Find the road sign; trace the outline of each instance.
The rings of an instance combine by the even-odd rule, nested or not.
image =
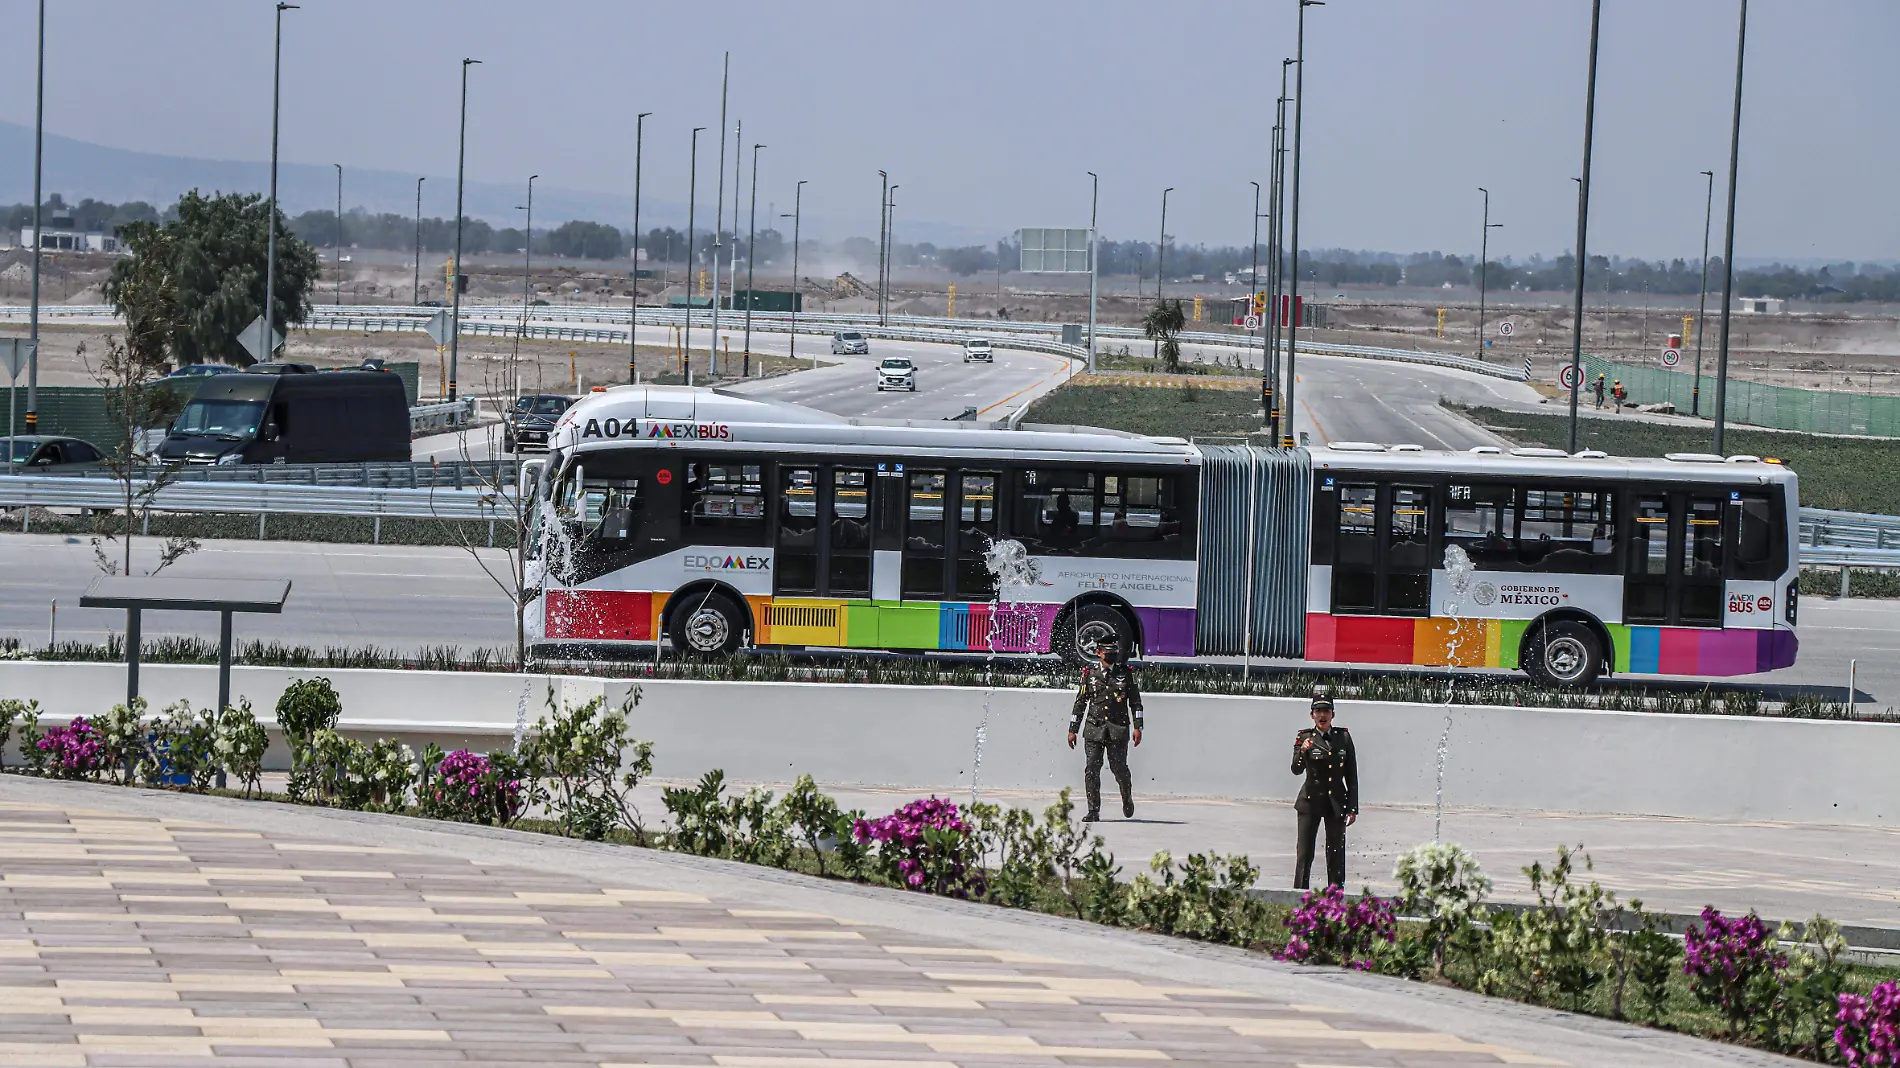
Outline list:
[[[272,330],[270,343],[267,348],[263,343],[264,317],[260,314],[240,333],[238,340],[256,362],[268,362],[276,351],[283,346],[285,339],[283,333]]]
[[[1499,322],[1498,329],[1500,335],[1506,337],[1512,336],[1514,332],[1514,324],[1509,321]]]
[[[450,311],[444,310],[436,313],[430,318],[425,326],[426,333],[435,341],[438,346],[447,346],[450,342],[451,331],[450,326]]]
[[[1255,314],[1250,314],[1244,317],[1244,326],[1247,331],[1254,331],[1259,329],[1261,324],[1261,319],[1259,315]]]
[[[8,370],[10,382],[17,377],[29,364],[36,342],[29,339],[12,338],[0,340],[0,360]]]
[[[1577,367],[1571,363],[1562,366],[1559,376],[1559,385],[1566,390],[1575,390],[1580,382],[1580,374]]]
[[[1674,367],[1679,363],[1681,356],[1680,350],[1676,348],[1672,347],[1664,350],[1662,354],[1662,362],[1665,366]]]
[[[1020,232],[1020,270],[1026,273],[1089,273],[1089,229],[1024,228]]]

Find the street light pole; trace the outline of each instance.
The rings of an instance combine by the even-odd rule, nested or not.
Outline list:
[[[697,134],[707,129],[701,126],[692,129],[689,169],[689,216],[686,237],[686,293],[685,324],[682,340],[682,379],[690,385],[690,334],[692,322],[696,274],[694,250],[695,238]]]
[[[532,210],[533,184],[539,175],[530,175],[527,185],[527,199],[525,207],[526,219],[524,234],[524,285],[521,324],[521,338],[526,338],[526,325],[532,300],[531,264],[532,250]]]
[[[639,291],[640,214],[641,198],[641,174],[644,119],[653,113],[639,113],[636,117],[636,164],[633,225],[631,294],[630,315],[629,381],[637,385],[640,380],[637,361],[637,318]]]
[[[412,306],[419,303],[420,251],[420,218],[422,187],[425,177],[418,177],[417,182],[415,217],[415,250],[414,275],[412,281]]]
[[[1096,367],[1096,331],[1097,315],[1098,257],[1097,214],[1099,187],[1099,179],[1095,172],[1086,172],[1091,178],[1091,223],[1089,233],[1090,288],[1089,292],[1088,371],[1093,372]]]
[[[343,169],[341,163],[333,164],[337,173],[337,183],[335,245],[333,252],[333,268],[335,272],[335,283],[336,303],[341,306],[341,248],[343,237],[342,191]]]
[[[1699,172],[1707,178],[1707,190],[1705,198],[1705,228],[1701,267],[1701,281],[1695,330],[1696,334],[1696,350],[1695,373],[1692,391],[1692,416],[1699,416],[1699,399],[1703,360],[1703,338],[1705,330],[1708,260],[1712,214],[1713,170]]]
[[[1587,263],[1587,221],[1588,215],[1601,0],[1592,0],[1592,14],[1581,178],[1579,182],[1576,264],[1577,271],[1574,304],[1573,345],[1569,397],[1569,419],[1568,452],[1573,454],[1578,451],[1578,407],[1582,384],[1581,352]]]
[[[451,280],[452,298],[451,327],[447,395],[450,401],[457,400],[457,380],[459,345],[459,328],[461,297],[463,289],[464,267],[462,263],[464,219],[464,196],[467,95],[468,68],[483,61],[464,57],[462,69],[460,124],[458,136],[458,158],[455,250]]]
[[[729,78],[729,50],[725,54],[722,81],[719,169],[716,187],[716,215],[712,256],[711,331],[708,350],[709,354],[708,369],[709,377],[716,377],[719,369],[717,352],[719,337],[720,250],[723,246],[723,219],[724,165],[726,158],[727,105]]]
[[[1295,81],[1291,205],[1289,313],[1287,371],[1284,387],[1286,418],[1286,435],[1281,442],[1284,447],[1296,445],[1295,406],[1297,380],[1297,335],[1301,317],[1301,310],[1298,293],[1301,156],[1304,94],[1303,89],[1304,65],[1303,54],[1305,9],[1310,6],[1324,6],[1323,0],[1298,0],[1298,16]]]
[[[796,356],[797,319],[800,307],[798,272],[800,226],[802,219],[802,185],[807,184],[805,180],[800,180],[795,187],[795,211],[792,215],[794,222],[794,256],[792,268],[792,318],[790,338],[790,352],[793,362]],[[814,370],[817,366],[817,361],[814,356]]]
[[[889,184],[887,171],[879,170],[880,181],[879,249],[876,270],[876,306],[881,325],[883,325],[884,299],[885,241],[885,214],[888,209]]]
[[[38,432],[37,411],[38,353],[42,234],[43,123],[45,52],[45,0],[39,0],[38,11],[33,199],[33,246],[31,260],[31,289],[29,319],[29,339],[31,347],[29,358],[27,405],[25,419],[26,433],[30,435]],[[13,414],[10,377],[9,402],[9,425]],[[280,33],[282,5],[279,5],[278,23]],[[12,460],[10,445],[7,460],[9,471]]]
[[[1269,332],[1266,339],[1267,361],[1269,368],[1267,425],[1269,444],[1277,446],[1281,440],[1281,413],[1283,401],[1280,340],[1282,336],[1281,288],[1284,282],[1283,241],[1285,218],[1286,109],[1288,68],[1296,61],[1283,57],[1281,91],[1277,101],[1272,158],[1272,213],[1269,242],[1270,253]]]
[[[1480,303],[1477,332],[1477,356],[1480,361],[1484,361],[1485,334],[1484,330],[1488,273],[1488,229],[1500,227],[1504,224],[1490,224],[1488,220],[1488,188],[1478,187],[1484,195],[1483,219],[1481,230],[1481,251],[1479,265]]]
[[[298,5],[279,2],[276,6],[276,25],[274,39],[272,130],[269,193],[266,212],[267,232],[266,282],[262,314],[262,330],[258,348],[265,353],[264,359],[269,360],[272,351],[271,344],[275,336],[274,327],[275,315],[274,292],[277,198],[278,155],[281,71],[281,24],[283,11],[298,9]],[[37,307],[38,281],[38,183],[36,162],[36,232],[34,298]],[[33,392],[30,379],[28,425],[29,433],[34,432]]]
[[[1252,314],[1254,304],[1253,295],[1259,291],[1259,232],[1261,185],[1256,181],[1249,181],[1254,188],[1253,225],[1251,248],[1251,263],[1249,279],[1249,292],[1244,316]],[[1265,325],[1264,321],[1256,319],[1259,328],[1264,336]],[[1266,402],[1264,362],[1262,400]]]
[[[748,268],[748,294],[746,300],[745,333],[742,373],[742,378],[750,378],[750,345],[752,329],[752,312],[755,301],[756,233],[756,203],[758,152],[766,145],[754,144],[753,150],[747,250]]]
[[[1156,308],[1158,310],[1163,306],[1163,296],[1167,206],[1168,198],[1174,187],[1166,187],[1162,195],[1160,219],[1160,228],[1157,250],[1157,275]],[[1154,357],[1159,358],[1159,336],[1154,340]]]
[[[1734,273],[1734,250],[1740,127],[1743,101],[1743,81],[1748,0],[1740,0],[1736,70],[1725,232],[1723,303],[1721,311],[1721,330],[1715,395],[1714,450],[1718,455],[1725,452],[1726,414],[1726,391],[1729,355]]]
[[[900,186],[893,182],[889,187],[885,216],[886,220],[886,233],[885,237],[886,261],[884,280],[884,295],[882,309],[880,315],[880,325],[888,325],[888,318],[891,290],[893,285],[895,250],[894,226],[895,194]]]

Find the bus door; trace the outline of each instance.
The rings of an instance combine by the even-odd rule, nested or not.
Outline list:
[[[1724,500],[1719,492],[1679,492],[1638,490],[1632,497],[1630,551],[1626,561],[1624,618],[1626,623],[1695,627],[1721,627],[1724,617]]]
[[[948,596],[950,576],[947,549],[952,521],[948,470],[910,467],[889,483],[901,490],[900,514],[894,517],[902,526],[893,540],[890,532],[880,529],[880,536],[887,539],[880,549],[893,544],[901,553],[899,596],[905,601],[942,601]]]
[[[1430,556],[1430,491],[1428,487],[1340,483],[1336,495],[1338,513],[1332,575],[1332,609],[1335,613],[1410,616],[1428,616],[1432,563]]]

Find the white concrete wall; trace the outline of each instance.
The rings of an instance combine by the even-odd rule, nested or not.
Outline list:
[[[1450,716],[1444,802],[1458,806],[1900,826],[1900,726],[1800,720],[1345,702],[1338,717],[1357,740],[1364,803],[1432,804],[1439,739]],[[1079,783],[1081,758],[1064,745],[1071,695],[1059,691],[666,681],[643,683],[633,731],[656,743],[656,775],[684,779],[721,766],[733,779],[783,781],[807,772],[823,783],[962,792],[971,786],[978,724],[987,724],[980,774],[984,787],[1036,789]],[[613,680],[475,673],[237,668],[232,687],[266,717],[290,680],[322,674],[335,682],[344,704],[343,726],[355,732],[487,749],[506,742],[525,694],[529,722],[544,711],[550,684],[561,701],[622,700],[632,684]],[[1148,735],[1131,759],[1142,793],[1290,800],[1299,784],[1289,773],[1291,739],[1307,719],[1301,700],[1160,694],[1147,697]],[[0,663],[0,697],[37,697],[49,718],[97,714],[123,698],[125,673],[120,665]],[[205,707],[215,699],[215,668],[152,665],[142,669],[143,691],[155,708],[184,696]]]

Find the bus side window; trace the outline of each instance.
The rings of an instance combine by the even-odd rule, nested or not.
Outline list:
[[[1731,557],[1730,578],[1746,580],[1770,580],[1778,577],[1785,569],[1785,562],[1780,558],[1776,501],[1765,494],[1743,492],[1737,504],[1731,506],[1731,512],[1735,517],[1735,550]]]
[[[1444,515],[1446,546],[1461,548],[1478,570],[1511,570],[1515,568],[1515,555],[1511,542],[1511,527],[1514,505],[1511,487],[1458,484],[1448,486]]]
[[[1101,476],[1101,522],[1097,555],[1112,557],[1154,559],[1176,559],[1181,557],[1182,527],[1176,502],[1176,477],[1169,475],[1135,475],[1112,474]]]

